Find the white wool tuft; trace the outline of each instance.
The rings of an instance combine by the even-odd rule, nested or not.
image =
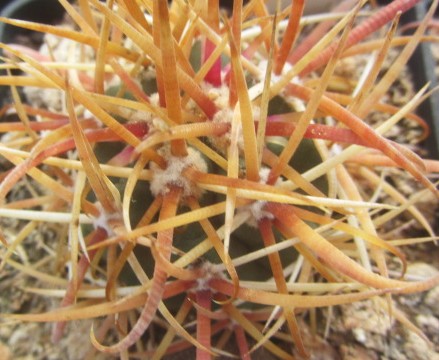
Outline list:
[[[210,143],[218,150],[225,154],[227,153],[227,150],[230,144],[230,135],[231,129],[227,133],[220,137],[214,137],[209,139]],[[234,110],[228,107],[220,110],[215,114],[212,120],[214,122],[231,124],[233,119],[234,114]],[[241,151],[244,149],[244,142],[242,126],[243,125],[239,124],[238,133],[239,131],[238,140],[238,146]],[[257,123],[260,119],[260,107],[254,104],[252,108],[253,117],[253,121]]]
[[[271,213],[264,210],[264,206],[266,205],[266,201],[260,200],[252,203],[243,207],[238,210],[239,213],[246,213],[248,216],[247,225],[257,228],[259,220],[266,218],[270,219],[274,219],[274,217]],[[260,169],[259,176],[260,174],[260,179],[259,183],[265,184],[268,179],[270,172],[269,168],[264,167]]]
[[[222,272],[223,271],[219,271],[218,265],[210,263],[211,262],[205,261],[201,264],[202,275],[197,279],[197,283],[195,287],[196,291],[210,290],[211,288],[209,284],[209,280],[216,278],[226,279],[226,278]]]
[[[186,168],[191,167],[203,172],[207,172],[207,164],[199,152],[191,148],[188,148],[188,155],[184,157],[173,156],[169,147],[164,147],[159,150],[159,154],[167,160],[167,165],[166,169],[161,169],[156,163],[151,163],[150,168],[152,175],[152,179],[150,185],[150,189],[153,195],[156,196],[168,192],[171,185],[181,187],[183,190],[183,196],[200,196],[202,193],[202,189],[183,176],[182,173]]]
[[[100,213],[98,217],[93,219],[93,225],[95,229],[100,228],[104,229],[107,233],[109,237],[117,235],[116,234],[112,226],[110,225],[112,221],[116,220],[120,218],[120,214],[116,213],[114,214],[110,214],[106,213],[100,202],[96,203],[99,209],[99,213]]]

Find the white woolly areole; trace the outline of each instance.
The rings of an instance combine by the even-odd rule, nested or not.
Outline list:
[[[158,150],[159,154],[165,158],[167,162],[167,166],[166,169],[162,169],[156,164],[151,162],[150,167],[152,174],[152,178],[150,184],[150,189],[153,195],[156,196],[167,193],[170,186],[177,186],[183,189],[183,196],[194,196],[199,197],[203,191],[196,185],[182,175],[182,173],[187,167],[192,167],[202,172],[207,172],[207,164],[199,152],[191,148],[188,148],[188,155],[184,157],[174,156],[171,153],[170,148],[167,146]]]
[[[238,210],[239,213],[247,213],[248,219],[246,223],[250,226],[257,228],[258,222],[263,219],[266,218],[270,219],[274,219],[274,216],[270,212],[263,210],[264,207],[267,202],[262,200],[259,200],[243,207]],[[260,179],[259,183],[265,184],[267,182],[270,171],[270,168],[261,168],[259,173]]]
[[[219,87],[214,86],[204,81],[200,83],[201,89],[206,96],[211,100],[212,100],[218,109],[224,109],[229,107],[229,95],[230,91],[228,85],[224,84]],[[186,110],[191,112],[195,115],[200,116],[199,107],[191,97],[186,106]]]
[[[59,37],[51,34],[46,33],[44,39],[43,43],[39,50],[40,54],[53,57],[56,61],[74,63],[80,62],[93,63],[95,56],[95,51],[90,47],[77,46],[77,44],[68,39]],[[63,91],[56,89],[44,88],[27,86],[22,89],[26,96],[27,100],[32,106],[40,108],[42,107],[57,112],[65,111],[64,100],[65,96]],[[63,26],[64,29],[72,29],[72,26]]]
[[[100,228],[104,229],[107,233],[109,237],[115,236],[116,234],[114,230],[113,226],[109,225],[113,222],[121,219],[121,215],[118,213],[110,214],[106,213],[100,202],[97,202],[96,204],[99,210],[99,215],[98,217],[93,219],[93,225],[95,229]]]
[[[217,278],[226,279],[226,278],[220,269],[219,264],[214,264],[207,261],[206,261],[202,263],[201,268],[201,274],[196,281],[196,285],[195,287],[196,291],[200,291],[207,290],[211,289],[209,282],[211,279]]]
[[[230,141],[231,127],[228,132],[222,136],[209,138],[210,143],[218,150],[225,154],[227,153],[227,149],[230,145]],[[222,123],[227,123],[231,125],[234,114],[234,110],[227,107],[218,111],[214,116],[212,120],[213,122]],[[238,139],[238,146],[241,151],[244,149],[244,142],[242,126],[240,123],[238,131],[239,132]],[[260,120],[260,107],[253,104],[252,108],[253,118],[254,123]]]
[[[122,115],[128,119],[129,119],[129,122],[146,122],[149,127],[149,135],[155,131],[162,131],[160,132],[168,131],[169,125],[163,120],[158,117],[154,113],[149,111],[131,110],[126,109],[122,111]],[[154,93],[149,96],[151,106],[156,107],[156,108],[160,107],[159,100],[159,93]]]
[[[206,93],[210,100],[212,100],[219,109],[224,109],[229,107],[229,102],[230,90],[228,86],[223,83],[220,87],[215,87],[208,83],[204,82],[202,84],[202,88],[205,93]]]

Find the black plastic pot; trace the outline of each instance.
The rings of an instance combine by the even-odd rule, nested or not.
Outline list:
[[[0,13],[2,17],[25,20],[49,24],[55,24],[60,21],[61,21],[65,11],[61,4],[56,0],[12,0],[5,4]],[[28,30],[12,26],[4,23],[0,23],[0,41],[6,43],[23,42],[23,39],[30,39],[28,46],[37,46],[41,45],[43,34],[38,33]]]
[[[0,10],[0,16],[5,18],[25,20],[48,24],[55,24],[61,21],[65,12],[64,8],[60,4],[57,0],[11,0],[9,1],[1,1]],[[24,29],[0,22],[0,42],[5,43],[17,43],[28,46],[32,48],[37,49],[42,45],[44,34],[29,30]],[[8,96],[8,87],[0,87],[0,106],[7,102]]]
[[[429,42],[424,42],[419,45],[408,64],[412,73],[415,86],[418,90],[430,81],[430,89],[435,88],[438,84],[438,80],[435,71],[435,61],[431,50],[431,46]],[[423,118],[427,122],[430,127],[431,131],[429,138],[425,140],[425,147],[431,158],[439,159],[439,93],[435,92],[419,106],[416,113]],[[401,18],[401,22],[406,24],[421,21],[425,16],[427,9],[428,2],[421,2],[415,7]]]

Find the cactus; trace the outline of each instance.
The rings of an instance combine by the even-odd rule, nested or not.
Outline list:
[[[428,175],[439,170],[438,161],[422,159],[403,143],[389,140],[385,134],[405,118],[427,133],[427,126],[412,112],[427,93],[425,87],[400,109],[382,101],[420,41],[438,2],[434,1],[423,22],[410,37],[399,37],[396,32],[400,13],[414,6],[418,1],[396,1],[363,17],[364,1],[342,3],[343,13],[322,14],[311,19],[318,24],[308,36],[304,31],[304,1],[296,1],[273,16],[260,1],[235,1],[229,16],[215,0],[167,1],[78,1],[77,6],[59,0],[75,26],[63,27],[2,18],[5,23],[45,33],[47,51],[33,51],[17,44],[0,44],[5,56],[0,85],[10,86],[13,102],[2,113],[16,112],[18,120],[0,123],[2,135],[0,154],[7,164],[0,177],[1,216],[26,221],[26,225],[15,232],[3,230],[1,268],[9,265],[42,282],[43,289],[27,289],[49,297],[54,295],[54,284],[63,286],[63,299],[57,308],[46,313],[0,314],[3,319],[53,323],[52,340],[58,342],[69,320],[94,319],[89,342],[100,352],[157,358],[194,346],[197,359],[234,355],[223,346],[228,336],[235,335],[237,355],[246,359],[260,346],[281,359],[310,355],[312,349],[305,346],[301,330],[303,315],[320,308],[385,296],[391,305],[391,295],[424,291],[439,284],[439,276],[415,282],[402,279],[407,265],[401,246],[379,235],[386,226],[404,211],[429,232],[428,242],[436,238],[430,225],[415,204],[425,194],[439,195]],[[48,254],[41,270],[24,261],[17,251],[30,232],[41,231],[49,223],[64,224]],[[333,74],[344,57],[365,56],[369,63],[347,94],[332,91],[342,80]],[[382,175],[387,167],[408,175],[423,186],[409,199]],[[393,46],[402,47],[397,58],[384,74],[380,74],[384,60]],[[28,176],[34,189],[18,199],[11,196]],[[401,262],[401,278],[390,277],[387,262],[394,257]],[[385,114],[386,120],[374,128],[365,121],[372,110]],[[61,41],[61,51],[57,52],[54,40]],[[147,330],[153,328],[157,335],[152,339]]]

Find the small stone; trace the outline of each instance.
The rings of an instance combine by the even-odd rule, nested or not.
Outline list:
[[[343,345],[340,347],[341,357],[344,360],[356,360],[361,359],[374,360],[378,360],[379,358],[378,354],[372,350],[363,348],[363,347],[347,345]]]
[[[351,304],[342,308],[343,312],[344,326],[348,329],[353,329],[360,328],[367,332],[383,335],[386,335],[391,328],[394,322],[394,318],[390,317],[386,309],[382,307],[378,304],[370,300]]]
[[[424,280],[432,277],[439,274],[439,272],[436,268],[431,265],[425,263],[417,262],[419,263],[414,263],[409,265],[407,269],[407,276],[411,276],[419,278],[419,280],[423,279]]]
[[[428,291],[428,292],[425,298],[424,304],[428,306],[434,315],[439,316],[439,286],[438,286]]]
[[[421,328],[422,329],[427,331],[428,333],[437,334],[439,333],[439,319],[433,316],[430,316],[421,314],[416,317],[416,321],[417,323]]]
[[[424,340],[414,333],[412,332],[408,332],[407,338],[404,344],[404,352],[408,359],[427,360],[439,360],[439,353],[438,353],[431,349],[429,347]]]
[[[364,344],[367,340],[367,336],[365,330],[360,328],[356,328],[352,330],[352,332],[357,342]]]

